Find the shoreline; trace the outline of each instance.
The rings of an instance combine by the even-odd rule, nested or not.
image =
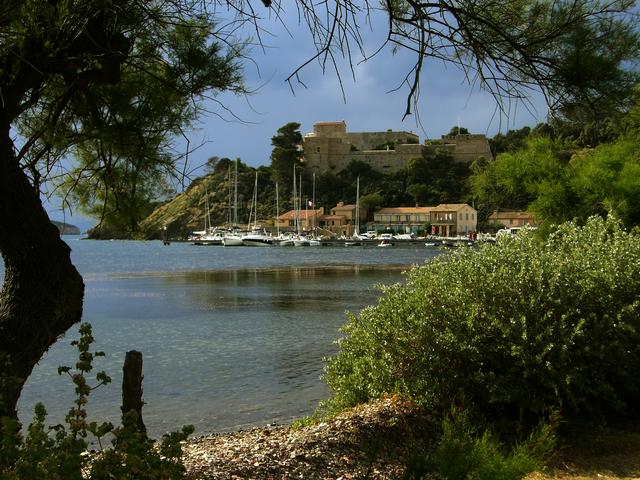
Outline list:
[[[279,479],[302,478],[309,479],[366,478],[385,479],[399,477],[407,461],[416,455],[429,450],[435,443],[438,429],[429,415],[417,411],[411,403],[403,401],[397,397],[390,397],[365,405],[361,405],[340,414],[332,419],[297,428],[287,425],[267,426],[229,433],[215,433],[187,440],[183,447],[183,460],[189,474],[198,479],[237,479],[242,478]]]
[[[183,459],[189,478],[226,480],[251,479],[347,479],[364,478],[389,480],[401,478],[407,463],[419,456],[433,450],[439,439],[440,423],[424,411],[419,410],[411,403],[394,396],[350,409],[333,418],[297,428],[287,425],[270,425],[232,432],[209,434],[187,440],[183,445]],[[640,478],[640,421],[636,418],[622,424],[584,432],[579,435],[564,440],[542,471],[535,471],[527,475],[523,480],[623,480]]]

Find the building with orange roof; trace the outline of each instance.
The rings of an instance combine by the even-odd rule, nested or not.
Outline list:
[[[321,233],[328,235],[343,236],[351,236],[355,233],[356,225],[356,205],[339,202],[335,207],[331,208],[330,214],[324,214],[324,208],[301,210],[298,214],[295,210],[291,210],[277,217],[276,226],[282,230],[289,230],[294,231],[296,228],[296,217],[299,217],[301,231],[306,232],[310,232],[320,228]],[[364,223],[367,213],[367,209],[360,206],[360,218]]]
[[[296,210],[291,210],[278,216],[276,220],[276,225],[279,229],[295,231],[296,229],[296,218],[299,218],[301,231],[311,231],[314,227],[319,226],[319,220],[324,214],[324,206],[316,209],[307,209],[298,211]]]
[[[448,237],[460,235],[466,235],[471,232],[475,232],[477,227],[477,211],[472,207],[467,204],[440,204],[433,209],[431,225],[432,229],[431,233],[437,235]]]
[[[390,231],[396,233],[413,233],[418,235],[433,234],[447,237],[467,234],[476,230],[477,224],[477,211],[467,204],[441,204],[435,207],[427,206],[383,208],[375,212],[372,228],[379,232],[384,231]]]
[[[495,210],[488,218],[489,222],[500,224],[507,228],[514,227],[530,226],[534,227],[538,225],[535,219],[530,213],[521,211],[501,211]]]

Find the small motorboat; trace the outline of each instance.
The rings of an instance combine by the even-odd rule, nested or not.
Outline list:
[[[384,239],[376,246],[381,247],[389,247],[394,245],[394,243],[387,239]]]

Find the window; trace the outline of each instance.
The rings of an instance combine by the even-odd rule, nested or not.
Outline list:
[[[410,219],[410,215],[406,215],[405,217],[405,221],[408,222],[412,221]]]
[[[320,147],[316,147],[316,153],[320,153],[320,149],[321,151]]]
[[[467,211],[466,216],[466,220],[469,220],[469,214]]]

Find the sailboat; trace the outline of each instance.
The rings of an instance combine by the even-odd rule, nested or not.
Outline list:
[[[304,246],[309,246],[310,243],[306,235],[301,232],[302,228],[301,211],[302,185],[302,176],[300,175],[298,184],[299,190],[298,195],[296,195],[296,185],[295,168],[294,164],[294,207],[296,214],[296,235],[293,240],[295,246],[299,247]]]
[[[273,238],[262,228],[257,225],[257,187],[258,173],[256,170],[254,189],[252,201],[252,205],[249,218],[249,224],[251,224],[251,216],[252,212],[254,221],[251,232],[246,235],[242,236],[242,244],[246,246],[268,246],[273,244]]]
[[[361,244],[360,240],[362,239],[359,233],[360,224],[359,213],[360,215],[359,200],[359,175],[357,178],[356,205],[355,212],[355,225],[354,232],[352,236],[350,241],[345,242],[345,246],[360,246]]]
[[[211,226],[209,203],[209,196],[207,190],[205,197],[205,207],[204,230],[200,231],[194,231],[190,238],[194,245],[221,245],[223,236],[220,230]]]
[[[320,240],[317,235],[316,220],[316,211],[315,190],[315,171],[313,174],[312,201],[311,205],[314,210],[312,229],[312,235],[309,239],[309,246],[321,246],[322,244]]]
[[[238,229],[237,201],[238,174],[237,169],[237,164],[238,160],[237,157],[235,161],[234,176],[234,191],[233,214],[233,221],[232,230],[224,235],[221,243],[225,246],[243,246],[242,238]]]

